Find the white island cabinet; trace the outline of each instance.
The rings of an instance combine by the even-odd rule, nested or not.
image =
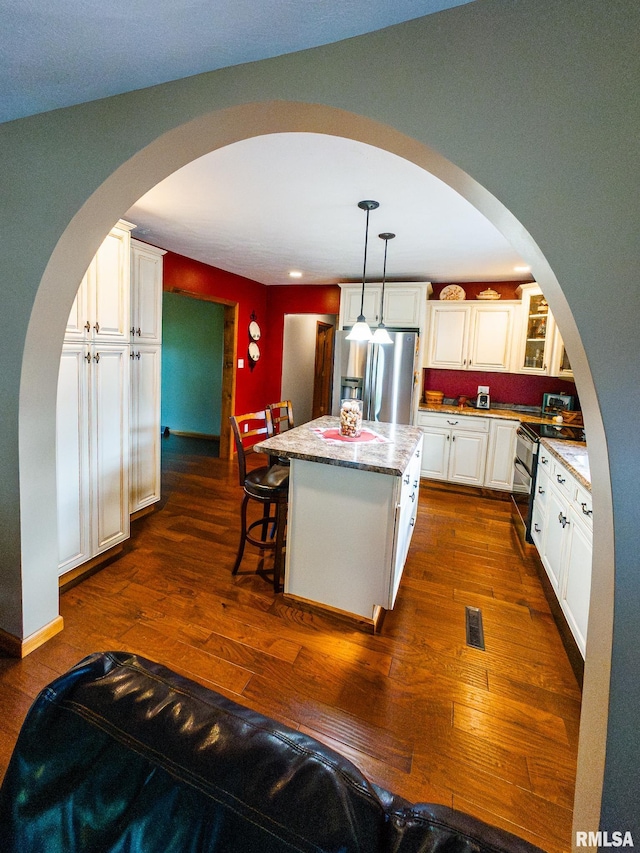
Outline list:
[[[419,493],[422,434],[416,427],[369,422],[363,422],[363,429],[373,432],[379,439],[374,442],[329,442],[317,431],[338,427],[338,418],[323,417],[255,445],[258,451],[274,453],[289,458],[291,467],[289,494],[284,591],[286,595],[355,617],[360,624],[375,629],[383,611],[393,608],[416,520]]]

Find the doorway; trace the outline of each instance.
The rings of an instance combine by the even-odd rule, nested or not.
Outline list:
[[[324,398],[322,405],[330,405],[330,389],[333,332],[337,321],[335,315],[303,314],[287,314],[284,319],[283,350],[281,397],[292,401],[296,426],[305,423],[317,416],[314,412]],[[320,383],[316,382],[317,370],[324,371],[325,375]],[[321,394],[326,394],[326,385],[329,381],[329,397],[322,398]]]
[[[229,421],[235,402],[235,360],[238,305],[234,302],[182,290],[172,289],[164,292],[163,305],[163,326],[166,315],[169,336],[164,341],[163,352],[162,407],[162,425],[172,432],[190,437],[219,438],[219,458],[232,459],[232,446]]]

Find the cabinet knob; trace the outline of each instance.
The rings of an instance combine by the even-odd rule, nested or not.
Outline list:
[[[410,498],[412,502],[415,501],[416,495],[414,491],[412,494],[411,492]]]
[[[540,533],[541,531],[541,529],[537,523],[534,523],[534,530],[536,533]]]
[[[94,326],[96,333],[99,333],[100,329],[99,322],[96,322]]]
[[[538,487],[538,493],[540,494],[544,494],[545,492],[546,491],[539,486]]]
[[[581,504],[583,514],[587,516],[592,516],[592,509],[587,509],[587,505],[584,501]]]
[[[136,331],[137,336],[141,337],[141,330],[139,326]]]
[[[560,477],[562,476],[558,474],[556,475],[558,483],[563,484],[566,482],[566,478]]]
[[[99,362],[100,358],[100,354],[98,353],[96,353],[94,357],[94,361],[97,363]]]
[[[92,358],[90,353],[88,351],[84,357],[88,364],[90,364]]]
[[[135,327],[131,327],[130,330],[131,337],[132,336],[134,336],[136,332]]]
[[[91,324],[90,324],[89,320],[87,320],[84,327],[87,332],[89,332],[91,328]]]
[[[403,482],[406,484],[408,484],[410,482],[410,478],[408,474],[403,478]]]
[[[548,465],[548,458],[543,456],[540,459],[541,463],[546,465],[547,463]]]
[[[456,420],[454,421],[447,419],[447,423],[452,426],[455,425],[457,425],[459,422]]]
[[[561,525],[563,529],[570,523],[567,519],[567,517],[560,512],[558,518],[559,522]]]

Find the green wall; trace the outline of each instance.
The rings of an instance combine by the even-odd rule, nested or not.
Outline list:
[[[174,431],[220,436],[220,427],[223,355],[223,332],[224,306],[215,303],[199,300],[173,293],[163,292],[163,326],[161,423]]]

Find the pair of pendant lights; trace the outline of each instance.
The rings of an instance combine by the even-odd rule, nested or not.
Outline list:
[[[385,241],[382,288],[381,295],[380,321],[373,334],[364,316],[364,296],[365,290],[369,221],[369,213],[379,207],[379,202],[371,200],[363,200],[358,203],[359,208],[366,211],[366,223],[364,249],[364,258],[360,315],[345,339],[355,341],[368,341],[379,344],[391,344],[392,340],[383,322],[384,292],[386,280],[386,268],[388,241],[394,238],[395,234],[387,232],[382,233],[378,236]]]

